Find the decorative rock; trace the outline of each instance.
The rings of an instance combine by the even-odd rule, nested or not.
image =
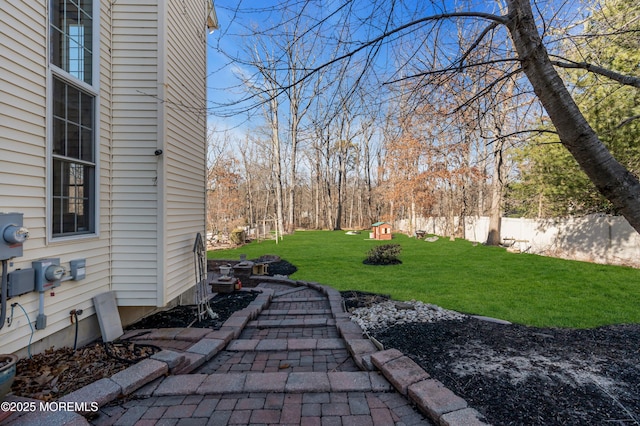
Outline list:
[[[444,320],[463,320],[466,316],[457,312],[444,309],[432,304],[426,304],[418,301],[400,302],[390,300],[379,304],[375,304],[370,307],[359,308],[352,311],[351,320],[360,326],[362,330],[367,331],[375,329],[379,330],[387,328],[393,325],[415,322],[432,322]]]

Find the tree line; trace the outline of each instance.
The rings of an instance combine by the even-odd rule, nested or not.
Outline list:
[[[375,221],[435,216],[450,218],[450,236],[460,235],[465,216],[490,215],[491,221],[488,243],[499,243],[501,215],[546,217],[598,212],[624,215],[637,230],[640,226],[640,185],[637,180],[639,120],[640,7],[631,0],[605,0],[587,5],[577,1],[560,3],[513,0],[493,4],[461,2],[452,10],[447,3],[391,1],[281,1],[247,9],[241,3],[215,3],[234,19],[220,37],[235,39],[234,49],[216,46],[235,72],[238,84],[233,95],[212,100],[210,108],[221,119],[245,115],[248,121],[234,132],[213,128],[210,136],[209,199],[209,226],[216,231],[243,225],[268,224],[280,234],[300,227],[318,229],[366,228]]]

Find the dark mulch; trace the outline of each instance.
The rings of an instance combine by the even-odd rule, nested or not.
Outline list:
[[[603,327],[590,330],[558,329],[545,329],[515,325],[506,325],[469,318],[463,321],[443,321],[429,324],[417,323],[398,325],[372,335],[387,348],[396,348],[412,358],[429,373],[483,414],[492,425],[640,425],[640,325],[624,325]]]
[[[350,310],[365,307],[369,307],[375,304],[384,302],[390,299],[390,295],[385,295],[374,293],[359,291],[348,290],[346,291],[342,291],[341,295],[345,305],[347,312],[352,312]]]
[[[378,266],[397,265],[402,264],[402,261],[398,259],[383,262],[368,260],[370,259],[366,259],[361,262],[366,265]]]
[[[274,276],[278,275],[283,276],[288,276],[293,274],[298,270],[296,266],[285,260],[281,259],[274,261],[268,261],[267,275]],[[266,260],[262,258],[252,260],[255,262],[262,262]]]
[[[218,329],[234,312],[245,308],[256,298],[259,293],[254,291],[240,291],[226,294],[218,294],[211,300],[209,304],[213,311],[217,314],[217,318],[211,319],[207,314],[199,322],[197,316],[197,307],[194,305],[188,305],[178,306],[169,310],[159,312],[144,318],[128,327],[127,330],[131,330],[155,328],[178,328],[182,327],[205,328],[211,328]]]

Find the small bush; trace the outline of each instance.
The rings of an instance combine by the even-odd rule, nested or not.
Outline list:
[[[231,242],[236,245],[240,245],[245,243],[246,238],[246,234],[244,230],[242,229],[238,229],[236,228],[231,232],[230,237]]]
[[[367,254],[367,258],[363,262],[364,264],[375,265],[385,265],[398,264],[402,263],[398,257],[401,251],[402,247],[398,244],[385,244],[376,246],[369,250]]]

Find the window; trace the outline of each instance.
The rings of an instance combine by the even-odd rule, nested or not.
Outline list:
[[[93,37],[92,0],[52,0],[51,15],[51,63],[70,74],[74,77],[88,84],[92,84],[93,53]]]
[[[51,0],[50,38],[51,42],[50,59],[52,73],[51,108],[52,113],[50,142],[52,158],[51,179],[51,234],[55,237],[95,233],[96,194],[95,123],[96,97],[93,87],[93,5],[91,0]]]
[[[53,82],[53,105],[52,154],[53,159],[52,210],[52,231],[54,236],[93,232],[94,194],[94,177],[95,172],[94,153],[94,138],[93,123],[94,97],[54,77]]]

